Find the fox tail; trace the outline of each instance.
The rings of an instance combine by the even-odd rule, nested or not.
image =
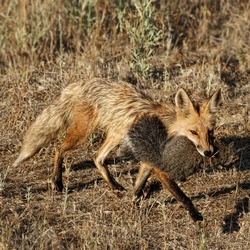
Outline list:
[[[31,157],[35,154],[43,147],[54,139],[61,132],[65,132],[68,128],[72,120],[73,112],[74,107],[76,98],[69,93],[71,92],[66,90],[62,92],[61,96],[57,99],[38,116],[35,121],[30,127],[27,131],[24,137],[22,147],[20,153],[13,166],[16,167],[26,160]]]

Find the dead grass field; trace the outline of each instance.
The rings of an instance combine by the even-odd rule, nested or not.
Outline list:
[[[58,6],[50,1],[4,1],[0,2],[0,188],[0,249],[242,249],[250,249],[250,215],[249,210],[250,182],[250,107],[250,8],[249,1],[164,1],[158,1],[138,9],[138,1],[96,1],[60,1]],[[60,92],[69,83],[75,80],[93,77],[106,77],[125,80],[143,87],[159,100],[173,100],[176,91],[181,85],[196,100],[202,99],[220,87],[223,93],[224,101],[219,113],[216,134],[226,144],[233,142],[235,151],[239,158],[234,164],[202,171],[191,176],[184,182],[178,183],[206,218],[202,228],[194,224],[187,213],[180,204],[176,202],[168,192],[155,183],[149,197],[141,201],[138,207],[133,205],[132,200],[133,183],[136,176],[138,163],[134,161],[119,158],[115,152],[110,156],[109,169],[115,177],[127,190],[118,195],[110,190],[91,161],[102,140],[102,134],[98,133],[89,138],[88,142],[68,154],[65,166],[64,179],[65,189],[62,194],[52,192],[50,185],[54,151],[59,141],[55,141],[17,169],[11,166],[19,152],[23,136],[28,127],[35,118]],[[151,29],[153,36],[148,35]]]

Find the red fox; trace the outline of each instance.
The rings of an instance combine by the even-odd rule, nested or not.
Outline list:
[[[154,100],[143,91],[128,83],[121,81],[116,81],[95,78],[91,80],[84,80],[70,84],[65,88],[57,99],[40,114],[25,134],[21,151],[19,156],[13,165],[16,167],[39,151],[43,147],[54,139],[61,132],[67,132],[66,137],[60,148],[56,151],[54,159],[54,168],[52,178],[53,185],[58,191],[62,191],[63,187],[62,178],[62,166],[65,153],[74,147],[84,142],[97,128],[103,130],[106,134],[106,138],[93,161],[104,179],[112,189],[122,190],[123,188],[112,176],[108,170],[104,165],[104,162],[109,153],[115,148],[124,140],[128,140],[134,149],[133,142],[134,131],[140,134],[140,128],[146,126],[148,119],[154,121],[149,123],[148,127],[153,128],[156,124],[159,128],[160,137],[164,137],[162,141],[166,139],[181,136],[188,138],[195,146],[198,152],[204,156],[212,156],[214,151],[211,138],[215,124],[215,114],[222,99],[220,90],[216,91],[211,97],[200,105],[193,105],[187,94],[183,89],[179,89],[175,97],[175,105],[159,103]],[[151,161],[147,158],[141,157],[141,165],[135,186],[135,195],[137,195],[139,190],[152,171],[156,176],[172,193],[175,197],[185,205],[185,203],[191,204],[188,209],[190,214],[195,213],[194,220],[198,220],[202,217],[196,214],[199,212],[190,211],[194,208],[192,203],[179,188],[175,182],[169,178],[166,172],[160,170],[157,161]],[[160,142],[161,138],[158,139],[159,144],[151,154],[159,155],[156,151],[161,151],[165,144]],[[141,143],[146,145],[150,144],[147,138],[141,140]],[[145,155],[148,147],[144,147]]]

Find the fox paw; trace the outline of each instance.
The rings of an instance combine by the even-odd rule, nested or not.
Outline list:
[[[190,212],[190,215],[194,222],[201,221],[203,221],[203,217],[202,214],[197,211],[198,212]]]
[[[113,180],[109,183],[111,187],[113,190],[117,190],[121,191],[125,190],[125,188],[113,179],[111,179]]]
[[[60,192],[64,191],[63,190],[63,186],[62,181],[53,181],[51,182],[52,190],[54,190]]]

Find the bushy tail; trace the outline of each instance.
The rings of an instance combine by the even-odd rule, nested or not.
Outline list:
[[[57,99],[39,115],[35,121],[31,126],[26,133],[24,137],[23,144],[19,156],[16,160],[13,165],[15,167],[19,165],[27,159],[31,157],[36,153],[43,147],[54,139],[55,139],[59,132],[63,132],[67,130],[72,120],[73,113],[73,109],[75,105],[75,100],[74,95],[65,89],[62,93],[60,97]]]

